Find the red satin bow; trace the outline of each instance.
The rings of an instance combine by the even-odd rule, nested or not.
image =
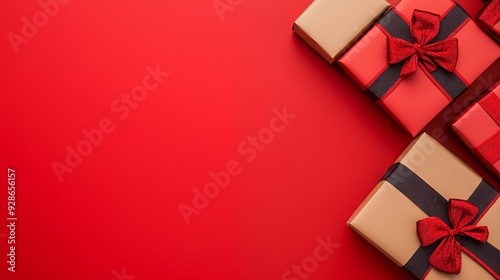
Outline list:
[[[448,38],[444,40],[430,44],[428,44],[437,34],[440,28],[440,16],[426,11],[415,10],[413,14],[410,30],[413,40],[413,44],[402,39],[388,36],[388,63],[391,65],[406,60],[400,74],[403,77],[413,74],[417,69],[418,59],[420,59],[423,65],[431,72],[437,69],[437,64],[449,72],[453,72],[456,66],[458,57],[458,39],[454,38]]]
[[[429,259],[432,266],[441,271],[454,274],[459,274],[461,270],[461,256],[462,246],[456,238],[457,235],[467,236],[472,238],[481,242],[486,242],[489,234],[487,226],[479,226],[469,225],[478,213],[478,208],[474,205],[467,201],[455,199],[451,199],[448,204],[448,212],[452,228],[451,228],[443,221],[436,217],[430,217],[417,222],[417,234],[423,246],[428,246],[440,240],[442,241]]]

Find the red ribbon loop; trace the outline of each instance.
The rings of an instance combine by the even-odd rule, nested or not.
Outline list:
[[[427,44],[439,33],[440,23],[440,16],[426,11],[415,10],[413,14],[410,30],[413,40],[413,44],[402,39],[388,36],[388,64],[392,65],[406,60],[400,74],[401,78],[415,73],[418,63],[418,59],[420,59],[425,68],[431,72],[436,70],[438,65],[449,72],[454,72],[458,58],[458,39],[454,38],[448,38],[444,40],[430,44]]]
[[[453,274],[459,274],[461,270],[461,256],[462,246],[456,238],[457,235],[466,236],[482,242],[487,242],[489,233],[487,226],[481,226],[469,225],[478,213],[478,208],[470,202],[456,199],[451,199],[448,204],[448,213],[452,229],[443,221],[437,217],[430,217],[417,222],[417,234],[423,246],[428,246],[440,240],[441,242],[428,260],[432,266],[441,271]]]

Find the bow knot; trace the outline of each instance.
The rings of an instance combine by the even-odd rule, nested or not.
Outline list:
[[[415,49],[419,57],[423,57],[425,54],[425,50],[423,46],[420,44],[417,43],[413,44],[413,46]]]
[[[437,248],[432,254],[429,260],[432,266],[441,271],[454,274],[459,274],[461,270],[461,256],[462,246],[457,239],[457,235],[469,237],[481,242],[487,242],[489,233],[487,227],[481,226],[470,225],[478,213],[478,207],[467,201],[455,199],[451,199],[448,204],[448,213],[451,225],[451,229],[444,221],[437,217],[430,217],[417,222],[417,234],[423,246],[428,246],[440,240],[441,241]]]
[[[415,10],[413,14],[410,30],[413,41],[412,43],[399,38],[388,36],[388,62],[390,65],[405,61],[404,65],[399,76],[404,77],[412,74],[416,71],[419,59],[427,70],[434,71],[439,66],[449,72],[454,72],[458,58],[458,39],[454,38],[450,38],[429,44],[430,41],[435,38],[439,31],[440,27],[440,16],[426,11]]]

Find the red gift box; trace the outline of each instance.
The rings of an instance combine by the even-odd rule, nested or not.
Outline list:
[[[492,36],[496,41],[500,43],[500,0],[490,0],[479,13],[477,17],[477,22],[481,28],[482,28]]]
[[[445,107],[458,96],[485,70],[500,56],[500,47],[476,25],[462,8],[450,0],[404,0],[385,14],[371,30],[348,51],[339,61],[344,70],[397,122],[407,131],[414,136]]]
[[[500,179],[500,81],[491,90],[487,92],[485,96],[465,110],[451,125],[452,129],[483,163]]]

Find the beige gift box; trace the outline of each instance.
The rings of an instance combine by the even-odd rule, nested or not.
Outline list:
[[[499,219],[500,209],[499,193],[464,163],[430,136],[424,133],[411,143],[348,221],[348,225],[398,265],[405,268],[418,279],[488,280],[497,279],[500,268],[500,227]],[[462,270],[458,275],[448,274],[431,267],[428,259],[434,250],[434,246],[422,247],[417,235],[416,222],[430,216],[447,216],[446,203],[451,199],[467,200],[480,208],[476,221],[478,226],[488,226],[489,237],[485,244],[469,239],[460,240],[462,246],[470,252],[470,246],[479,246],[479,257],[492,271],[491,273],[462,250]]]
[[[297,34],[331,64],[336,60],[351,46],[355,43],[390,6],[385,0],[315,0],[299,17],[295,22],[293,28]]]

